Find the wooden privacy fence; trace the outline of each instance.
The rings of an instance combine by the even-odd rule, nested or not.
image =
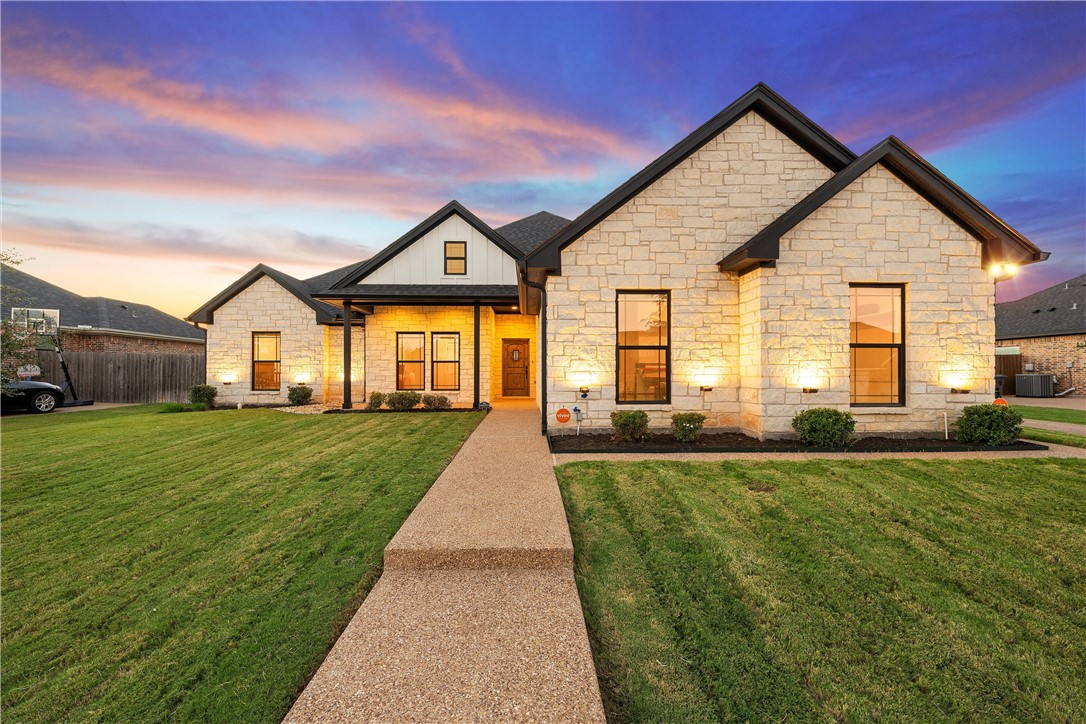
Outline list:
[[[65,352],[64,356],[76,390],[82,399],[92,399],[99,402],[153,403],[160,402],[188,402],[188,387],[205,381],[205,358],[203,354],[134,353],[130,352]],[[39,350],[37,363],[42,373],[37,379],[64,386],[64,375],[55,352]]]

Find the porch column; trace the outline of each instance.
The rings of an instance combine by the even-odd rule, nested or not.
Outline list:
[[[474,403],[473,408],[478,410],[480,401],[480,393],[479,389],[480,379],[480,305],[477,301],[474,305],[474,388]]]
[[[352,311],[351,303],[349,300],[344,303],[343,348],[343,394],[342,409],[351,409],[352,405],[351,394],[351,366],[352,356],[351,341]]]

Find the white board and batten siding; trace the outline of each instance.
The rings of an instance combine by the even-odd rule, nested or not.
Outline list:
[[[364,284],[454,284],[477,285],[517,285],[515,260],[459,215],[454,214],[360,281]],[[467,241],[467,275],[444,275],[445,241]]]

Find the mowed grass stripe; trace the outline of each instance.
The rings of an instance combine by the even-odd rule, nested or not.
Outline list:
[[[577,552],[577,576],[609,715],[616,720],[645,721],[691,718],[729,720],[908,719],[1073,720],[1086,706],[1086,549],[1086,462],[1074,460],[948,461],[909,460],[746,463],[573,463],[557,468]],[[723,662],[730,657],[745,676],[734,676]]]
[[[124,409],[34,418],[5,418],[3,431],[4,597],[3,644],[5,714],[18,720],[104,720],[191,719],[268,721],[280,718],[378,575],[383,547],[477,423],[479,415],[301,416],[258,410],[162,415]]]

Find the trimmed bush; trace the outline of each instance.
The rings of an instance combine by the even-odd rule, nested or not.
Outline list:
[[[288,399],[291,404],[296,406],[308,404],[312,401],[313,389],[306,385],[288,386]]]
[[[955,440],[965,443],[979,443],[992,446],[1009,445],[1017,441],[1021,435],[1023,418],[1019,412],[1009,407],[990,404],[984,404],[964,407],[962,415],[955,424]]]
[[[189,399],[192,404],[204,404],[209,408],[213,407],[217,396],[217,388],[211,385],[201,384],[190,387],[189,392]]]
[[[804,444],[819,447],[847,447],[851,441],[851,435],[855,429],[855,419],[851,413],[830,408],[812,408],[799,413],[793,417],[792,426]]]
[[[185,404],[179,403],[165,403],[159,413],[172,413],[195,412],[207,411],[209,408],[206,404],[202,403]]]
[[[688,413],[676,413],[671,416],[671,429],[676,439],[684,443],[693,443],[703,427],[706,418],[704,414],[693,412]]]
[[[370,394],[371,395],[367,404],[367,409],[370,411],[377,411],[384,405],[388,396],[384,393],[375,391]]]
[[[405,411],[410,410],[418,406],[421,400],[421,396],[418,392],[412,391],[399,391],[388,394],[385,401],[388,407],[394,411]]]
[[[610,418],[613,426],[621,439],[628,442],[642,442],[651,435],[649,431],[649,420],[647,412],[639,410],[630,410],[628,411],[615,411],[611,413]]]
[[[452,404],[448,397],[444,395],[430,394],[422,395],[422,404],[425,409],[430,410],[446,410],[451,409]]]

